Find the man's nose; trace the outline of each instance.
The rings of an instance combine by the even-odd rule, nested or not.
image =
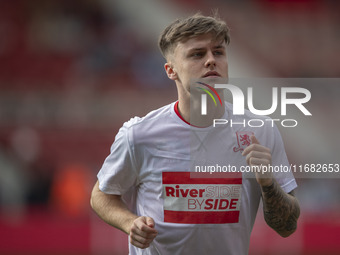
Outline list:
[[[205,63],[205,67],[216,66],[216,62],[214,54],[212,52],[208,52],[207,54],[207,58]]]

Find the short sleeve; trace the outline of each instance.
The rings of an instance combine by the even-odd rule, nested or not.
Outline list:
[[[105,193],[109,194],[118,195],[122,195],[126,193],[133,186],[137,185],[138,181],[134,162],[133,149],[133,142],[129,140],[130,135],[129,137],[129,132],[132,132],[130,122],[126,122],[120,129],[118,133],[115,138],[115,140],[111,147],[110,154],[105,160],[97,176],[99,183],[99,189]]]
[[[291,168],[286,154],[283,141],[280,133],[277,127],[274,124],[272,135],[273,133],[272,142],[272,165],[275,179],[276,179],[279,184],[286,193],[288,193],[295,189],[297,186],[293,173],[291,172]]]

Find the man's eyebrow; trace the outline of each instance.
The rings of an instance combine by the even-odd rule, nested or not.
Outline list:
[[[220,48],[225,49],[226,48],[225,45],[221,44],[213,47],[215,49],[222,49]]]
[[[192,48],[188,49],[188,51],[189,53],[199,51],[203,51],[207,49],[207,47],[198,47],[196,48]],[[224,49],[226,48],[225,45],[221,44],[214,46],[213,49]]]
[[[206,50],[206,47],[203,47],[199,48],[192,48],[188,50],[189,52],[194,51],[199,51]]]
[[[198,48],[192,48],[187,51],[197,51],[206,50],[207,47],[200,47]],[[222,49],[220,48],[224,49],[226,47],[222,44],[218,45],[217,45],[212,48],[215,49]]]

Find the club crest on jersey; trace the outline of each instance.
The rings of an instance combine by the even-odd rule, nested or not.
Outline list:
[[[238,131],[237,133],[236,131],[237,145],[238,146],[233,147],[233,151],[235,152],[242,151],[251,144],[251,142],[250,137],[255,134],[254,133],[250,131]]]

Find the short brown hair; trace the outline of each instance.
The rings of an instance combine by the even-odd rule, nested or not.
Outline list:
[[[212,33],[216,38],[220,38],[228,44],[230,43],[229,29],[225,22],[222,20],[215,14],[212,16],[204,16],[199,13],[197,13],[192,16],[182,19],[178,19],[176,20],[164,29],[160,36],[158,44],[161,51],[164,57],[167,58],[169,52],[173,50],[175,45],[180,41],[184,41],[202,34]]]

